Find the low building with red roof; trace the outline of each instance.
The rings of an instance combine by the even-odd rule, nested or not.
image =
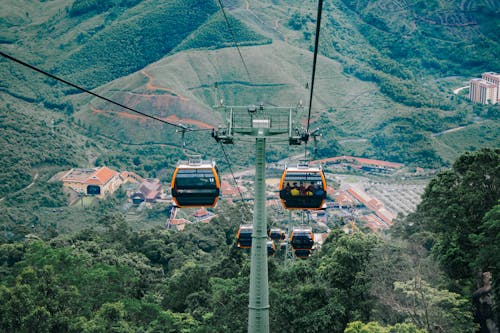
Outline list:
[[[206,209],[204,208],[202,208],[198,210],[193,214],[192,215],[197,221],[202,222],[209,222],[212,218],[216,217],[214,216],[216,215],[210,212]]]
[[[87,195],[91,195],[102,198],[115,192],[118,187],[123,183],[119,173],[107,167],[103,166],[104,167],[87,169],[75,168],[70,170],[63,175],[60,180],[63,182],[63,186],[70,188],[79,193]]]
[[[163,187],[159,179],[155,178],[150,178],[148,179],[143,179],[136,191],[132,193],[130,197],[134,204],[139,204],[145,201],[151,203],[153,203],[160,199],[163,194]]]
[[[392,225],[392,220],[397,216],[386,209],[382,203],[376,199],[371,196],[361,189],[354,186],[351,186],[347,191],[355,198],[358,200],[368,208],[372,210],[387,226]]]
[[[180,218],[182,219],[169,219],[167,225],[167,229],[174,229],[180,231],[184,230],[186,224],[192,224],[192,222],[186,219]]]
[[[339,156],[337,157],[327,158],[325,159],[314,161],[314,163],[329,164],[341,164],[343,163],[349,165],[354,168],[361,169],[371,172],[384,173],[388,173],[393,170],[397,170],[403,168],[404,164],[385,161],[372,159],[349,156]]]
[[[331,195],[333,198],[333,207],[351,207],[356,206],[359,202],[352,196],[346,191],[342,190],[337,190],[330,193],[334,193]]]

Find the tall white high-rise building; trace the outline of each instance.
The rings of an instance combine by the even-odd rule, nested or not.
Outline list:
[[[486,72],[488,73],[483,73],[482,76],[483,79],[496,85],[497,91],[496,93],[499,100],[498,102],[500,102],[500,75],[499,73],[491,72]]]
[[[469,98],[474,102],[478,102],[484,104],[495,104],[499,103],[500,93],[500,74],[498,74],[493,72],[483,73],[482,78],[477,78],[470,80]]]

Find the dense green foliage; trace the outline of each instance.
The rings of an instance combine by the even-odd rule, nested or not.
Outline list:
[[[474,153],[466,153],[455,162],[451,170],[442,172],[430,182],[415,213],[411,213],[399,229],[408,237],[418,238],[431,250],[449,278],[451,290],[462,294],[471,295],[477,286],[481,284],[481,272],[490,272],[492,276],[492,281],[494,293],[498,298],[499,292],[500,276],[497,265],[500,248],[498,242],[499,221],[498,216],[498,203],[500,199],[500,149],[484,149]]]
[[[1,243],[0,248],[0,291],[2,298],[0,328],[6,332],[28,332],[37,326],[38,331],[79,332],[160,332],[245,332],[247,319],[249,254],[235,247],[236,220],[241,218],[238,207],[221,210],[221,215],[207,224],[194,224],[181,232],[158,230],[133,232],[119,216],[109,216],[101,219],[93,230],[85,230],[73,236],[60,236],[47,242],[29,239],[21,243]],[[308,260],[289,261],[284,267],[279,255],[269,261],[271,327],[273,332],[345,332],[363,328],[359,321],[368,322],[377,317],[375,313],[383,313],[387,327],[372,323],[368,327],[381,328],[377,332],[425,332],[416,328],[439,324],[447,332],[461,331],[457,323],[446,322],[438,314],[449,313],[460,317],[470,325],[471,313],[463,306],[467,301],[455,294],[427,287],[421,291],[431,302],[418,305],[405,301],[404,295],[411,293],[414,283],[400,275],[394,288],[383,289],[385,293],[401,293],[400,305],[387,312],[374,290],[382,288],[381,277],[393,272],[390,265],[381,266],[380,259],[391,253],[391,260],[400,270],[406,261],[403,250],[386,252],[390,245],[376,236],[359,233],[347,235],[340,231],[333,231],[321,249]],[[413,320],[418,312],[426,322],[414,321],[414,325],[397,323],[405,319]],[[425,318],[423,305],[431,307],[433,315]],[[392,319],[390,313],[408,309],[410,314],[402,311]],[[414,274],[415,267],[405,270],[406,274]]]
[[[0,160],[0,165],[4,166],[0,177],[0,197],[4,196],[8,193],[13,193],[28,185],[32,180],[35,175],[34,169],[46,166],[67,166],[75,165],[77,146],[66,139],[61,141],[61,134],[53,130],[51,124],[32,116],[27,115],[11,105],[7,105],[7,109],[0,112],[0,129],[2,133],[0,137],[0,145],[1,149]]]
[[[479,1],[473,6],[466,7],[464,3],[456,2],[434,1],[430,6],[428,2],[422,1],[406,6],[400,6],[388,0],[368,1],[358,1],[344,0],[343,3],[361,18],[356,25],[358,30],[369,45],[377,49],[381,56],[369,56],[356,48],[345,50],[342,43],[335,48],[339,53],[355,52],[358,61],[347,68],[360,78],[376,81],[380,84],[382,91],[397,101],[408,105],[421,106],[425,105],[446,108],[451,106],[447,103],[423,99],[423,90],[414,78],[423,73],[442,76],[453,75],[457,72],[475,74],[488,68],[498,68],[499,60],[494,55],[500,51],[500,44],[491,32],[498,27],[499,2]],[[476,47],[470,48],[471,43]]]
[[[410,164],[427,167],[437,167],[443,163],[430,146],[430,139],[423,133],[416,132],[414,127],[395,127],[390,131],[381,133],[374,136],[370,141],[374,148],[374,154],[372,155],[385,160]]]
[[[76,165],[106,165],[168,180],[170,167],[178,157],[178,142],[158,127],[162,139],[143,146],[134,144],[134,139],[145,133],[114,120],[95,117],[85,125],[72,123],[74,108],[63,95],[76,93],[10,64],[0,70],[9,79],[0,81],[0,89],[26,109],[10,106],[2,96],[0,126],[2,131],[0,164],[4,167],[0,181],[0,221],[3,227],[0,238],[0,330],[7,332],[244,332],[247,326],[249,255],[234,247],[235,230],[242,219],[237,209],[220,211],[220,216],[208,224],[194,224],[182,232],[162,230],[132,231],[122,217],[106,215],[119,210],[119,200],[94,201],[90,207],[66,207],[60,183],[46,181],[57,171]],[[499,257],[499,149],[463,155],[450,169],[431,182],[417,211],[399,224],[390,241],[359,233],[349,236],[335,229],[322,247],[307,261],[295,260],[284,265],[279,255],[269,261],[272,330],[279,332],[430,332],[437,326],[441,332],[469,332],[474,329],[469,301],[482,272],[492,272],[494,297],[500,300]],[[384,95],[411,108],[371,127],[368,133],[349,133],[349,121],[333,121],[324,114],[318,120],[326,130],[318,146],[319,158],[342,153],[335,136],[355,134],[367,139],[371,147],[364,152],[368,156],[426,166],[437,166],[443,161],[430,147],[435,137],[430,135],[458,125],[466,125],[474,115],[497,121],[498,107],[475,107],[467,114],[471,107],[459,97],[435,89],[434,79],[448,74],[474,75],[498,65],[498,1],[462,2],[458,11],[456,2],[419,1],[404,8],[406,16],[390,1],[355,1],[327,2],[334,9],[327,13],[323,45],[325,54],[340,61],[345,75],[376,83]],[[116,0],[103,3],[90,0],[76,0],[70,8],[48,13],[44,23],[32,22],[28,11],[2,22],[1,40],[28,55],[22,59],[57,70],[59,74],[93,88],[138,70],[168,54],[191,48],[218,48],[231,45],[231,37],[215,1],[156,1]],[[313,22],[311,14],[295,12],[287,24],[309,44]],[[232,16],[230,22],[242,45],[269,42]],[[56,110],[64,129],[51,129],[48,109]],[[480,133],[492,132],[484,141],[499,142],[494,125],[475,128]],[[165,209],[162,205],[147,214],[164,218]],[[108,137],[95,122],[105,123],[114,132]],[[212,147],[201,147],[213,156],[221,153]],[[66,235],[56,236],[91,225],[90,229]],[[280,151],[269,154],[274,160],[286,154]],[[250,159],[238,150],[239,163]],[[39,181],[27,188],[39,171]],[[395,235],[405,235],[406,242],[398,241]],[[28,105],[43,104],[36,112]],[[67,229],[58,222],[76,225]],[[154,132],[147,125],[144,132]]]
[[[89,39],[81,41],[82,46],[66,60],[58,65],[58,72],[63,75],[68,76],[73,80],[88,87],[95,87],[119,77],[129,74],[140,69],[164,56],[180,43],[194,30],[201,25],[218,9],[214,2],[176,0],[167,2],[160,2],[146,12],[131,14],[127,21],[119,21],[106,27]],[[133,10],[140,11],[145,10],[139,6]],[[80,68],[77,72],[72,69],[76,67]]]
[[[426,333],[427,331],[423,329],[419,329],[413,324],[404,323],[391,326],[385,327],[376,322],[372,322],[365,324],[361,322],[357,321],[349,324],[344,333]]]
[[[183,41],[174,51],[180,51],[189,49],[204,48],[219,48],[223,47],[234,46],[233,35],[238,39],[236,41],[238,45],[254,45],[260,43],[271,43],[271,40],[264,38],[252,30],[248,28],[245,24],[231,16],[227,17],[231,31],[228,27],[222,12],[219,12],[215,14],[204,24]]]
[[[437,235],[438,239],[435,245],[435,250],[446,272],[456,279],[472,279],[475,275],[472,264],[477,257],[479,248],[473,243],[474,238],[483,233],[482,227],[484,215],[495,206],[500,198],[500,150],[485,150],[474,153],[467,153],[457,160],[450,171],[446,171],[430,182],[423,196],[423,200],[415,212],[408,217],[409,226],[407,232],[429,231]]]
[[[484,217],[483,222],[480,227],[480,234],[474,240],[475,244],[479,247],[479,253],[474,266],[479,267],[486,272],[490,272],[494,278],[492,284],[495,300],[500,300],[500,279],[498,278],[500,275],[500,268],[498,264],[500,261],[500,254],[498,242],[498,237],[500,233],[500,205],[496,204]]]
[[[97,0],[77,0],[73,2],[73,3],[68,13],[72,16],[77,16],[92,12],[96,13],[100,13],[105,11],[115,6],[120,7],[131,7],[135,5],[142,0],[123,0],[105,1],[105,2]]]
[[[408,162],[425,167],[449,163],[466,149],[476,149],[484,145],[495,146],[499,135],[494,131],[469,144],[464,140],[447,140],[448,134],[438,138],[431,137],[431,133],[483,121],[473,116],[494,119],[499,115],[497,107],[471,107],[464,97],[450,94],[452,86],[491,68],[496,60],[490,59],[498,44],[493,33],[498,20],[491,14],[498,11],[498,2],[484,2],[459,4],[439,1],[432,6],[422,4],[397,8],[391,1],[379,0],[373,3],[346,1],[326,2],[325,7],[320,49],[322,53],[342,64],[336,69],[319,67],[321,75],[339,75],[335,85],[342,86],[354,76],[366,81],[353,94],[361,94],[337,103],[340,98],[328,96],[329,92],[316,96],[330,114],[332,120],[323,131],[325,137],[338,139],[356,137],[367,139],[366,143],[353,149],[358,155]],[[216,1],[157,1],[115,0],[102,3],[91,0],[79,0],[66,7],[58,2],[49,7],[38,2],[22,5],[6,12],[1,36],[15,41],[10,52],[22,59],[87,87],[96,87],[137,71],[154,62],[182,50],[222,48],[233,45],[232,37]],[[304,81],[301,75],[284,76],[278,85],[257,88],[261,83],[281,77],[280,73],[258,72],[268,57],[246,59],[255,82],[240,87],[233,77],[242,75],[237,53],[232,52],[229,61],[225,58],[220,62],[239,64],[219,67],[218,61],[193,66],[192,61],[200,51],[168,58],[190,73],[161,84],[182,95],[184,88],[196,95],[192,104],[202,103],[203,108],[182,103],[168,105],[168,111],[179,116],[197,110],[188,116],[207,122],[205,108],[212,104],[213,92],[208,89],[216,79],[225,81],[229,76],[230,95],[239,96],[246,104],[249,98],[275,99],[285,96],[291,82]],[[0,83],[2,90],[12,96],[33,103],[42,103],[47,108],[71,113],[86,110],[76,116],[93,128],[92,139],[96,131],[122,141],[132,143],[145,141],[136,139],[144,134],[135,121],[110,119],[99,114],[81,115],[88,111],[86,102],[74,107],[65,97],[78,91],[57,84],[15,64],[8,63],[0,70],[8,79]],[[266,20],[241,9],[246,5],[241,1],[225,2],[230,24],[239,45],[257,45],[269,43],[269,33],[265,38],[255,31],[277,31],[288,43],[306,49],[310,46],[315,22],[313,11],[307,10],[307,4],[276,1],[251,6],[250,10],[265,10]],[[112,85],[112,90],[99,92],[144,111],[160,111],[159,104],[144,104],[144,76],[135,75]],[[320,155],[331,153],[348,154],[350,148],[334,145],[331,149],[320,147]],[[283,58],[284,71],[292,73],[291,66],[308,68],[309,64]],[[403,134],[391,129],[401,123],[413,126],[411,133]],[[278,51],[294,55],[298,51],[289,45],[279,46]],[[117,91],[136,94],[133,101],[128,96],[117,98]],[[455,48],[471,53],[455,59]],[[461,59],[467,59],[475,65],[464,67]],[[479,126],[473,131],[483,135],[486,130]],[[476,62],[467,57],[482,58],[489,60]],[[288,14],[283,21],[283,9],[288,7]],[[278,14],[276,21],[270,19],[273,14]],[[416,140],[415,144],[407,144],[407,140]],[[35,12],[40,19],[33,20]]]
[[[87,87],[95,87],[139,70],[160,59],[171,52],[193,48],[220,47],[232,44],[232,37],[221,14],[217,12],[219,8],[214,1],[175,0],[166,2],[160,1],[153,4],[142,3],[123,13],[107,16],[110,24],[104,27],[92,36],[82,36],[78,40],[80,47],[56,67],[58,72]],[[265,41],[261,36],[250,30],[238,20],[231,18],[232,30],[238,34],[239,42],[247,44],[252,44]],[[91,5],[85,2],[85,8],[101,8],[97,11],[104,11],[114,4],[101,5],[91,1]],[[129,6],[135,3],[128,1],[119,1],[119,6]],[[80,68],[77,72],[72,69],[76,67]]]

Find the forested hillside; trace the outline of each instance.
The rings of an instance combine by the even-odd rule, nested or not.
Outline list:
[[[453,170],[442,173],[429,184],[423,201],[415,214],[400,222],[401,226],[389,239],[361,233],[347,234],[339,230],[332,231],[322,248],[309,259],[284,262],[280,255],[269,260],[271,332],[380,332],[386,329],[392,332],[435,332],[435,327],[440,327],[439,332],[472,332],[479,317],[478,309],[472,312],[471,293],[480,287],[481,272],[491,272],[495,295],[498,295],[498,244],[494,241],[499,227],[498,211],[500,150],[484,150],[477,153],[464,155],[454,165]],[[155,331],[188,332],[246,332],[248,296],[249,254],[235,246],[236,222],[243,222],[238,207],[227,207],[209,224],[195,224],[180,232],[155,229],[148,231],[132,231],[120,216],[104,216],[94,227],[70,236],[61,236],[43,241],[33,236],[22,242],[0,244],[1,283],[0,292],[2,297],[0,326],[4,332],[97,332],[113,330],[123,332]],[[468,231],[454,234],[460,224]],[[455,204],[461,192],[461,211]],[[476,222],[464,224],[460,221],[470,221],[472,214]]]
[[[246,332],[247,326],[250,254],[234,244],[239,224],[252,222],[241,214],[243,207],[222,201],[210,223],[188,223],[183,232],[164,228],[172,207],[166,201],[149,209],[131,207],[123,187],[105,200],[75,195],[71,202],[54,174],[75,167],[86,168],[104,166],[169,183],[177,160],[184,158],[183,149],[216,160],[223,174],[254,165],[253,145],[241,141],[223,150],[209,134],[229,117],[213,104],[280,106],[308,105],[317,0],[222,0],[228,21],[215,0],[68,0],[32,1],[3,0],[0,4],[0,51],[128,106],[171,123],[199,129],[182,137],[175,127],[134,114],[0,57],[0,300],[0,332]],[[285,260],[283,252],[269,258],[270,324],[272,332],[419,333],[473,332],[499,320],[500,280],[499,261],[500,201],[500,105],[473,105],[465,92],[452,92],[487,71],[500,72],[500,1],[388,0],[328,0],[324,5],[311,128],[321,128],[316,158],[351,155],[397,162],[437,174],[430,182],[415,212],[398,218],[391,229],[381,234],[343,231],[336,225],[324,243],[306,260]],[[272,144],[266,154],[268,163],[304,153],[304,148]],[[307,108],[297,118],[302,127],[307,123]],[[192,213],[180,212],[180,219]]]
[[[177,121],[187,114],[194,120],[207,123],[207,115],[214,102],[214,86],[219,83],[219,96],[236,104],[264,103],[288,105],[307,100],[311,61],[310,54],[314,36],[316,2],[278,1],[226,1],[230,31],[215,1],[119,1],[105,2],[77,0],[70,4],[60,0],[36,3],[5,2],[4,19],[0,22],[2,47],[9,53],[89,88],[101,86],[100,93],[157,115],[165,114],[161,107],[166,106]],[[499,145],[498,107],[473,107],[464,97],[450,92],[472,77],[498,67],[498,41],[494,35],[499,7],[497,1],[471,2],[394,3],[390,1],[353,2],[326,1],[319,52],[330,59],[320,64],[314,107],[315,113],[322,114],[328,125],[321,129],[324,136],[348,143],[323,147],[324,158],[339,153],[365,156],[428,167],[435,167],[448,164],[466,150]],[[1,90],[9,95],[34,103],[42,102],[47,108],[80,113],[77,118],[100,133],[125,142],[161,141],[157,136],[148,139],[141,123],[133,119],[111,119],[91,111],[100,103],[75,95],[78,91],[53,82],[2,59],[2,74],[10,80],[1,80]],[[223,49],[234,45],[233,33],[242,49],[251,77],[247,76],[235,48]],[[452,138],[452,134],[436,135],[446,130],[460,127],[463,136]],[[225,115],[213,114],[207,124],[216,125]],[[159,90],[146,90],[145,84],[156,85]],[[103,111],[121,111],[104,107]]]

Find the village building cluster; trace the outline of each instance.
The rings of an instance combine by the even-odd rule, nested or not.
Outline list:
[[[344,220],[346,231],[356,230],[360,226],[364,226],[375,232],[389,228],[399,213],[406,214],[413,210],[419,201],[424,186],[403,186],[363,184],[350,184],[335,179],[337,171],[340,174],[348,173],[377,175],[382,178],[396,174],[403,174],[409,171],[403,164],[349,156],[340,156],[316,161],[313,163],[322,165],[330,171],[327,192],[326,209],[307,213],[311,219],[325,228],[334,221]],[[160,201],[170,203],[170,197],[159,179],[146,179],[133,172],[119,172],[105,166],[85,169],[75,168],[63,173],[58,177],[66,188],[80,196],[91,196],[103,199],[112,194],[121,186],[126,193],[129,203],[136,206],[143,204],[153,204]],[[226,180],[221,180],[221,200],[231,204],[244,200],[251,206],[253,202],[252,188],[254,175],[251,169],[237,173],[238,187]],[[197,209],[178,215],[179,210],[171,205],[169,216],[165,216],[167,229],[183,230],[187,224],[198,223],[206,223],[216,216],[211,209]],[[270,210],[281,206],[277,185],[281,176],[282,164],[269,165],[266,196],[266,203]],[[302,188],[290,186],[290,196],[295,189],[299,194],[308,195],[308,187]],[[424,169],[416,168],[411,173],[417,176],[424,173]],[[309,183],[311,193],[317,190]],[[342,182],[340,187],[335,183]]]
[[[103,199],[111,195],[121,186],[125,184],[132,184],[132,186],[127,186],[127,196],[132,203],[138,205],[143,202],[154,203],[165,197],[165,191],[159,179],[146,179],[133,172],[118,172],[108,167],[107,166],[92,168],[74,168],[61,174],[58,178],[62,182],[64,187],[75,192],[80,196],[92,196]]]

